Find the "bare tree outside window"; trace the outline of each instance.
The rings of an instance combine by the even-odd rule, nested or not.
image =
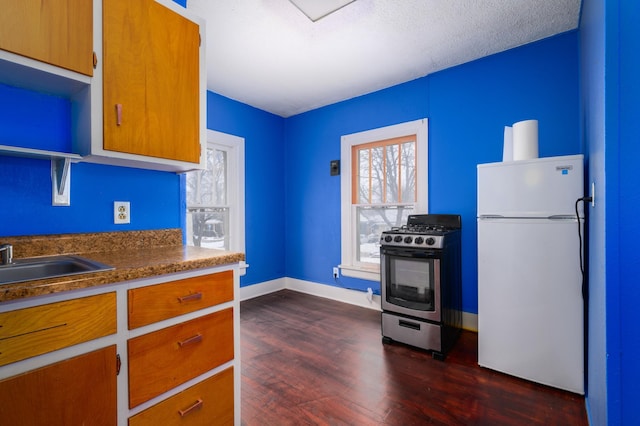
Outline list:
[[[353,205],[356,209],[358,233],[357,258],[359,262],[379,264],[379,239],[382,231],[401,226],[413,209],[416,198],[416,148],[415,135],[405,137],[353,146],[353,158],[358,159],[353,171],[358,174],[353,181],[358,183],[353,193],[354,198]]]
[[[206,155],[207,169],[189,172],[186,175],[187,223],[187,243],[191,245],[210,248],[229,249],[229,224],[228,187],[228,164],[227,151],[208,147]]]

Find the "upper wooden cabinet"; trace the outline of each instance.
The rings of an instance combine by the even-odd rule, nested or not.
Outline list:
[[[205,25],[203,20],[171,0],[22,0],[0,0],[0,83],[52,94],[69,99],[71,106],[70,123],[72,152],[83,157],[81,161],[167,171],[180,172],[205,168],[206,119],[206,96]],[[27,146],[33,149],[42,149],[38,146]]]
[[[93,6],[92,1],[82,0],[50,0],[46,1],[36,0],[0,0],[0,49],[90,76],[93,75]]]
[[[114,151],[199,164],[200,160],[200,70],[199,56],[200,40],[199,25],[153,0],[103,0],[103,96],[104,150]]]

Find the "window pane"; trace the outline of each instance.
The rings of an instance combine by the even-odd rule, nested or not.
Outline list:
[[[371,175],[372,195],[370,203],[375,204],[384,203],[384,193],[383,191],[385,179],[384,171],[385,167],[383,155],[384,151],[384,147],[378,147],[371,149],[371,162],[372,164]]]
[[[370,191],[370,149],[363,149],[358,151],[358,203],[370,203],[371,192]]]
[[[401,145],[402,152],[401,171],[402,197],[401,203],[410,203],[415,202],[416,188],[415,165],[415,142],[408,142]]]
[[[229,250],[229,234],[228,230],[229,216],[229,208],[187,208],[187,244],[201,247]]]
[[[229,249],[229,209],[227,205],[228,181],[227,176],[228,168],[226,151],[219,149],[208,148],[206,156],[207,169],[199,171],[193,171],[186,174],[187,224],[187,244],[211,248]]]
[[[390,203],[396,203],[400,202],[399,185],[399,154],[400,150],[398,145],[391,145],[386,147],[385,151],[386,171],[386,198],[383,202]]]
[[[227,204],[227,155],[226,151],[221,150],[207,149],[207,171],[211,172],[212,186],[211,184],[212,193],[211,200],[207,201],[216,205],[222,205]]]
[[[380,260],[379,246],[379,241],[381,232],[395,227],[399,227],[406,223],[408,216],[413,210],[413,206],[398,206],[396,207],[373,208],[367,207],[357,207],[357,225],[358,233],[357,256],[357,261],[365,263],[370,263],[379,264]]]

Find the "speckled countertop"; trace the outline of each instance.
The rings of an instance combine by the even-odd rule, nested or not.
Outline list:
[[[236,263],[245,260],[245,255],[240,253],[182,245],[182,234],[180,229],[167,229],[163,230],[110,232],[102,233],[48,235],[38,236],[0,237],[0,242],[14,245],[14,258],[20,258],[64,254],[74,254],[115,267],[114,270],[11,284],[0,284],[0,303],[7,301],[120,282],[197,269]]]

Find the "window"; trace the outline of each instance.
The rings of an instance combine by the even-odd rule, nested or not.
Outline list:
[[[342,260],[340,265],[344,275],[371,280],[379,280],[379,239],[382,231],[405,224],[409,213],[427,213],[427,170],[428,164],[427,119],[400,124],[344,136],[341,141],[341,155],[343,167],[341,178],[341,190]]]
[[[206,169],[186,173],[186,240],[188,245],[245,252],[244,231],[244,139],[207,129]]]

